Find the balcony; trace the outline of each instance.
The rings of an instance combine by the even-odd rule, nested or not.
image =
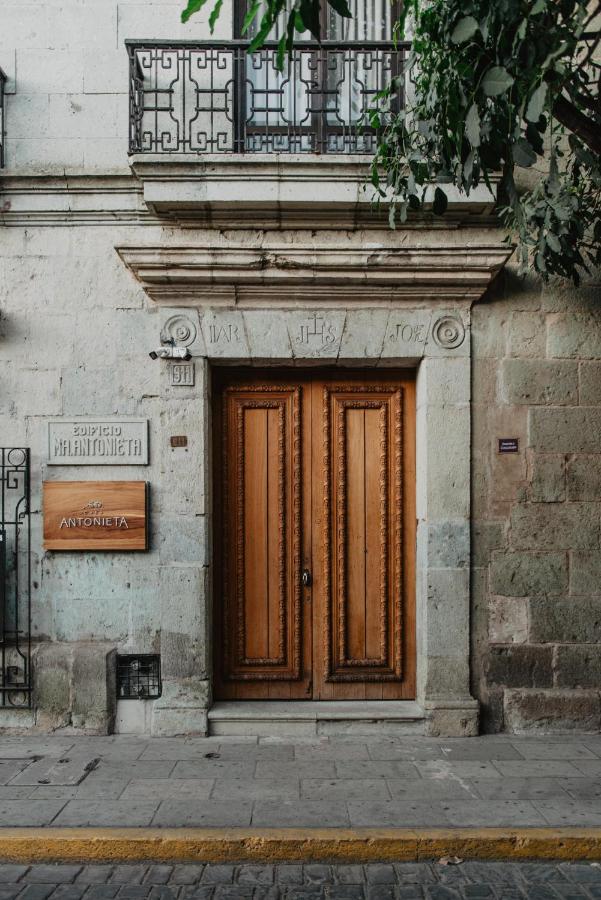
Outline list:
[[[285,60],[283,73],[277,70],[277,44],[271,43],[249,56],[248,41],[176,42],[128,41],[130,122],[129,144],[132,169],[143,183],[145,201],[154,214],[236,227],[273,227],[279,223],[305,225],[308,216],[316,227],[327,226],[335,216],[342,225],[356,226],[358,213],[369,215],[370,195],[363,188],[377,136],[364,117],[381,90],[401,68],[406,46],[396,47],[392,42],[336,41],[297,44],[290,61]]]
[[[7,77],[2,69],[0,67],[0,168],[4,168],[4,153],[5,131],[5,92]]]
[[[229,228],[272,228],[285,227],[337,228],[387,227],[387,209],[375,210],[372,191],[365,185],[378,136],[365,115],[377,102],[378,94],[402,68],[409,45],[382,41],[330,41],[296,44],[290,61],[285,60],[283,72],[277,70],[277,45],[273,43],[250,55],[247,40],[193,42],[128,41],[129,73],[129,144],[131,168],[142,183],[146,205],[155,214],[172,219]],[[490,212],[492,198],[487,189],[479,189],[466,198],[449,193],[450,205],[458,211],[453,223]]]
[[[376,135],[365,120],[365,114],[375,104],[377,95],[401,69],[405,49],[390,43],[326,42],[319,46],[314,43],[298,44],[281,73],[276,68],[277,45],[269,45],[249,56],[247,41],[154,44],[134,42],[127,43],[130,68],[130,153],[135,154],[372,154],[375,148]]]

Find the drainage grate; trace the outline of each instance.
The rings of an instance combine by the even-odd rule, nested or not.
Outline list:
[[[153,654],[140,654],[136,655],[117,655],[117,699],[155,699],[161,696],[162,690],[160,662],[160,656]]]

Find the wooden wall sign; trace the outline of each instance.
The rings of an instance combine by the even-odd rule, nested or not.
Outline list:
[[[52,481],[43,483],[44,550],[110,550],[123,551],[148,549],[147,509],[148,484],[144,481],[76,481],[62,482]]]

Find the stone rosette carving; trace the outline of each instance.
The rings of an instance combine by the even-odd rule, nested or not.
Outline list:
[[[446,315],[442,317],[435,322],[432,329],[432,336],[436,344],[443,349],[455,349],[462,345],[465,338],[465,328],[461,319],[455,316]]]
[[[197,328],[191,319],[186,316],[181,314],[170,316],[163,325],[160,335],[161,342],[165,344],[167,343],[185,347],[191,345],[195,341],[197,333]]]

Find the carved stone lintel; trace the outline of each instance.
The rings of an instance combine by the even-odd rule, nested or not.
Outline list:
[[[428,246],[418,242],[412,247],[407,240],[400,246],[375,249],[359,244],[333,247],[329,244],[305,246],[301,243],[264,248],[235,245],[228,247],[120,247],[117,251],[152,299],[165,305],[255,305],[260,302],[281,306],[306,302],[315,305],[316,287],[320,290],[320,299],[338,303],[359,302],[362,306],[407,298],[421,301],[474,301],[479,299],[513,251],[506,244],[491,239],[490,243],[476,245],[454,242]]]

